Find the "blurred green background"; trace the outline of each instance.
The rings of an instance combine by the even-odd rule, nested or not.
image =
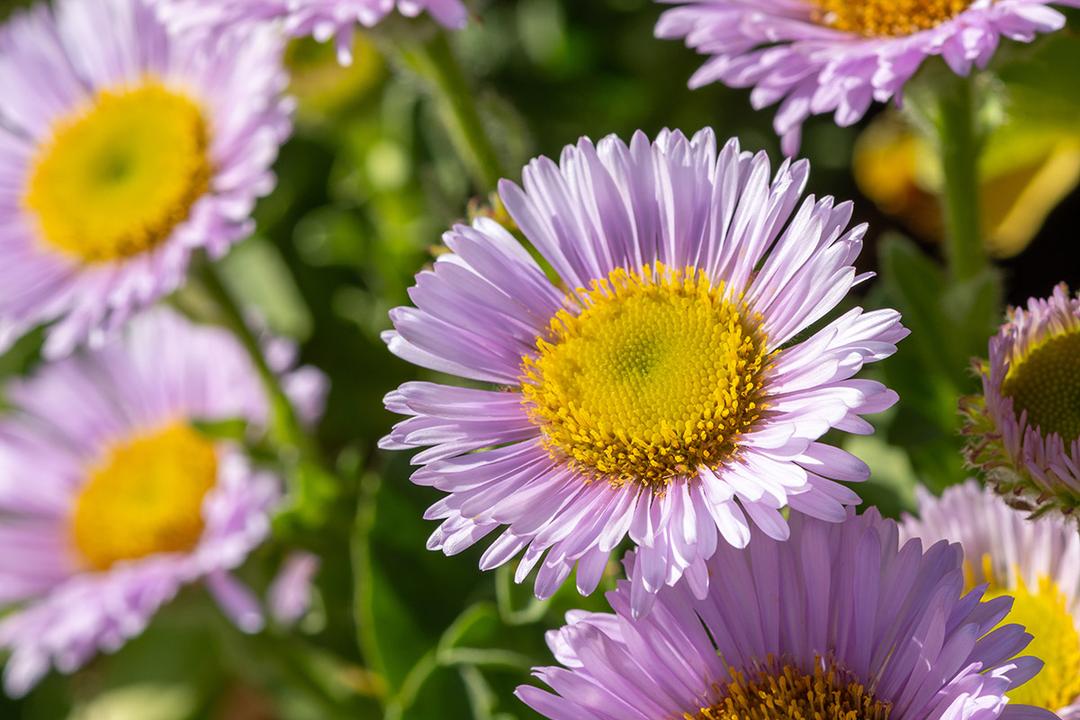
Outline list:
[[[280,543],[259,552],[245,572],[253,586],[264,588],[286,545],[304,545],[324,558],[315,606],[297,629],[300,641],[271,633],[245,638],[229,627],[199,587],[185,592],[137,641],[70,678],[51,677],[22,703],[0,699],[2,718],[105,720],[376,718],[506,720],[535,717],[511,695],[533,666],[551,661],[542,637],[571,607],[603,608],[601,594],[583,600],[570,588],[543,605],[530,599],[530,584],[513,586],[508,572],[481,574],[476,567],[482,547],[450,559],[423,549],[434,524],[420,519],[438,492],[410,485],[408,457],[377,452],[376,443],[395,420],[381,407],[384,393],[421,373],[387,353],[379,338],[390,308],[404,303],[413,274],[433,257],[443,230],[474,212],[498,212],[467,178],[421,81],[398,61],[393,36],[415,30],[405,24],[358,39],[356,64],[338,68],[329,48],[308,41],[294,43],[288,54],[300,107],[295,136],[280,154],[277,191],[258,207],[258,234],[233,250],[222,270],[233,290],[262,313],[273,330],[301,342],[304,361],[326,371],[333,385],[318,437],[339,475],[329,506],[314,501],[321,491],[316,481],[279,526]],[[809,192],[857,201],[856,218],[873,226],[860,264],[882,273],[849,302],[901,308],[913,335],[877,373],[903,397],[899,407],[880,419],[876,436],[845,441],[875,469],[874,481],[859,492],[892,516],[910,508],[917,482],[938,490],[965,477],[958,452],[956,396],[974,389],[968,358],[983,354],[1003,301],[993,276],[946,289],[938,262],[937,170],[898,112],[881,109],[857,128],[837,128],[827,117],[810,121],[802,151],[814,163]],[[509,178],[534,154],[552,155],[579,137],[713,126],[721,138],[737,135],[745,148],[780,155],[769,111],[753,113],[746,93],[715,86],[691,93],[685,83],[700,60],[678,44],[653,40],[652,29],[662,7],[649,0],[501,0],[475,3],[478,22],[452,38]],[[1046,294],[1060,280],[1080,288],[1080,246],[1075,239],[1080,203],[1075,187],[1080,169],[1080,40],[1072,27],[1027,47],[1004,47],[994,62],[1000,68],[986,109],[995,125],[986,162],[987,226],[1008,302]],[[36,339],[31,337],[0,361],[3,374],[24,373],[36,363]]]

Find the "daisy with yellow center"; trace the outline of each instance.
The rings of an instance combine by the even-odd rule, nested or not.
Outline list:
[[[626,580],[607,596],[614,613],[568,613],[568,625],[547,635],[550,647],[562,666],[535,668],[534,675],[551,689],[519,686],[517,696],[543,716],[556,720],[987,720],[1018,718],[1053,720],[1052,712],[1019,697],[1041,666],[1015,613],[1009,613],[1009,599],[964,592],[958,587],[964,558],[958,545],[898,542],[898,526],[872,510],[835,525],[803,516],[793,517],[791,541],[778,542],[757,534],[746,551],[724,546],[707,562],[709,574],[725,580],[699,595],[687,578],[661,591],[651,614],[635,619],[631,611],[633,589]],[[626,562],[631,577],[642,557],[632,552]]]
[[[203,578],[223,609],[244,630],[255,630],[262,624],[257,602],[229,573],[268,535],[270,514],[280,498],[277,479],[253,468],[235,444],[212,439],[198,429],[202,422],[244,421],[254,432],[266,426],[267,404],[259,378],[244,348],[224,330],[197,326],[161,308],[135,318],[123,332],[92,353],[82,352],[45,366],[37,375],[4,389],[15,409],[0,420],[0,544],[4,549],[0,573],[0,646],[11,653],[4,672],[4,688],[13,697],[25,693],[54,665],[65,673],[76,669],[100,651],[112,651],[141,632],[160,607],[187,584]],[[292,375],[282,380],[293,387]]]
[[[787,155],[797,154],[804,122],[816,114],[832,114],[838,125],[849,126],[863,117],[873,102],[886,102],[902,95],[904,87],[929,57],[940,56],[957,75],[967,76],[974,67],[985,68],[1003,39],[1030,43],[1038,34],[1057,31],[1065,26],[1065,16],[1051,6],[1077,6],[1076,0],[656,0],[676,7],[665,11],[656,27],[657,37],[684,40],[689,47],[709,58],[689,82],[692,88],[720,82],[733,87],[753,87],[751,101],[756,110],[779,103],[774,125]]]
[[[170,423],[164,427],[133,438],[107,449],[102,460],[88,469],[84,486],[76,499],[71,521],[72,540],[87,567],[97,570],[107,570],[115,564],[161,553],[187,552],[195,547],[204,529],[202,507],[205,496],[217,485],[218,453],[213,444],[185,423]]]
[[[525,379],[521,391],[537,425],[542,428],[545,443],[553,454],[568,458],[581,473],[619,484],[637,482],[659,489],[698,466],[719,464],[735,450],[735,440],[753,427],[761,415],[766,354],[764,338],[758,338],[760,321],[748,309],[728,300],[723,285],[714,287],[709,279],[693,268],[677,273],[658,263],[635,271],[617,269],[580,296],[581,314],[560,311],[552,320],[548,339],[538,339],[538,354],[523,359]]]
[[[1009,701],[1044,708],[1070,719],[1080,712],[1080,535],[1073,524],[1052,516],[1030,521],[1024,513],[1008,506],[1003,499],[973,481],[947,490],[939,500],[924,492],[920,497],[918,519],[910,518],[904,524],[904,535],[920,538],[927,544],[942,539],[959,542],[965,553],[965,579],[968,590],[986,584],[988,599],[1010,596],[1013,604],[1007,622],[1022,624],[1034,638],[1026,651],[1044,662],[1043,670],[1034,678],[1008,692]]]
[[[179,287],[193,253],[201,248],[215,258],[251,232],[250,212],[256,199],[272,189],[271,162],[289,131],[288,106],[280,93],[285,85],[280,41],[272,30],[247,27],[213,37],[167,30],[147,0],[59,0],[51,10],[44,2],[12,17],[0,30],[0,83],[6,88],[0,101],[0,161],[5,173],[0,195],[0,350],[37,325],[51,323],[45,350],[52,357],[65,355],[80,343],[120,325],[127,316]]]
[[[982,395],[963,399],[962,407],[966,418],[967,458],[969,465],[980,472],[1015,507],[1036,513],[1059,512],[1072,517],[1080,510],[1080,296],[1071,296],[1067,288],[1060,284],[1049,299],[1031,299],[1027,307],[1010,309],[1007,321],[989,344],[989,359],[976,364],[984,386]]]
[[[774,175],[766,156],[743,153],[734,140],[718,151],[711,131],[689,137],[666,131],[652,144],[639,133],[628,146],[614,137],[565,149],[560,166],[542,157],[525,168],[523,187],[504,181],[500,197],[519,228],[559,277],[549,277],[510,233],[490,219],[455,228],[444,236],[449,249],[410,291],[416,306],[392,311],[395,330],[385,336],[392,352],[421,366],[494,386],[489,389],[410,382],[386,397],[389,409],[410,417],[397,425],[381,446],[399,449],[421,448],[413,481],[448,492],[426,515],[443,521],[428,546],[453,554],[502,527],[480,563],[487,570],[523,553],[517,572],[519,583],[536,567],[536,593],[548,597],[577,566],[577,586],[584,594],[594,590],[610,554],[627,535],[639,547],[634,582],[635,613],[646,612],[656,592],[687,574],[701,593],[710,585],[705,562],[720,541],[743,548],[754,525],[773,538],[787,538],[786,507],[838,523],[858,497],[837,481],[862,481],[868,472],[861,461],[819,440],[829,429],[869,432],[861,415],[886,409],[896,396],[876,382],[853,379],[865,363],[887,357],[906,333],[895,312],[853,310],[796,343],[793,339],[828,313],[860,278],[852,267],[865,228],[847,229],[852,207],[827,198],[799,201],[808,171],[806,163],[784,163]]]
[[[101,91],[84,111],[55,126],[51,140],[41,148],[33,165],[23,204],[38,219],[44,248],[59,252],[84,265],[127,259],[155,249],[190,215],[193,204],[207,192],[212,171],[209,156],[209,130],[201,109],[190,99],[161,85],[157,80],[147,79],[128,91]]]

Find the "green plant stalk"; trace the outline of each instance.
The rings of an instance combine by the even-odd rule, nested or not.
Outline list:
[[[278,375],[269,365],[258,339],[245,319],[239,303],[224,282],[214,262],[205,261],[200,264],[199,277],[203,286],[219,310],[221,323],[229,329],[249,354],[268,395],[271,407],[270,439],[278,449],[295,461],[305,460],[321,466],[314,444],[302,425],[291,401],[285,392]]]
[[[944,177],[943,199],[946,236],[946,257],[951,277],[955,281],[964,281],[976,276],[986,268],[988,263],[981,226],[979,168],[982,141],[978,118],[978,103],[974,77],[960,78],[940,89],[939,115],[937,119],[938,145]]]
[[[435,103],[441,119],[457,152],[479,190],[485,193],[495,190],[498,182],[504,176],[498,154],[488,135],[469,82],[457,58],[446,33],[440,30],[429,39],[420,42],[408,41],[399,43],[397,48],[404,63],[424,81]]]

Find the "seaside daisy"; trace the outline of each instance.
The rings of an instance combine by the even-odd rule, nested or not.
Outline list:
[[[223,329],[193,325],[167,309],[143,312],[98,350],[77,353],[45,366],[29,379],[12,381],[3,392],[12,409],[0,417],[0,547],[0,603],[9,611],[0,618],[0,648],[11,651],[3,679],[8,694],[23,695],[52,665],[62,672],[73,672],[99,651],[112,651],[143,630],[153,615],[186,584],[202,579],[232,619],[245,631],[256,631],[263,621],[257,600],[230,574],[269,533],[269,516],[281,496],[277,478],[252,466],[235,442],[214,439],[203,431],[209,422],[242,421],[255,430],[265,425],[269,407],[257,373],[241,345]]]
[[[252,231],[250,215],[256,198],[269,193],[275,182],[269,169],[290,129],[288,101],[280,95],[287,81],[281,66],[282,45],[273,31],[251,28],[213,39],[167,31],[146,0],[60,0],[17,13],[0,30],[0,251],[0,350],[34,326],[51,323],[45,350],[52,358],[66,353],[87,339],[97,342],[141,308],[181,286],[192,254],[201,249],[215,258]]]
[[[793,156],[798,150],[803,122],[812,115],[833,113],[837,124],[845,127],[858,121],[875,101],[899,100],[904,86],[929,56],[941,56],[956,74],[966,77],[974,67],[985,68],[1003,38],[1029,43],[1039,34],[1062,29],[1066,18],[1050,5],[1080,6],[1080,0],[657,0],[679,6],[664,12],[657,25],[656,36],[667,39],[684,39],[687,45],[710,59],[689,80],[694,89],[717,81],[733,87],[752,87],[751,102],[757,110],[780,102],[774,123],[786,153]]]
[[[983,473],[987,481],[1015,507],[1040,514],[1054,509],[1072,517],[1080,507],[1080,296],[1071,296],[1067,287],[1061,284],[1048,299],[1030,299],[1027,308],[1010,308],[1006,322],[989,342],[989,359],[977,363],[983,391],[981,396],[965,398],[960,405],[965,416],[966,454],[969,466]]]
[[[352,62],[353,33],[357,27],[374,27],[396,10],[409,18],[425,13],[446,28],[462,29],[468,22],[468,10],[462,0],[155,0],[167,22],[181,29],[191,28],[220,29],[248,22],[281,21],[285,32],[292,37],[312,36],[320,42],[334,40],[339,61],[346,65]]]
[[[889,356],[906,333],[895,311],[850,309],[822,327],[816,326],[864,276],[853,269],[866,226],[847,229],[853,206],[811,196],[799,203],[810,170],[806,161],[784,162],[774,174],[767,155],[743,152],[735,139],[718,151],[713,133],[705,129],[690,139],[678,132],[663,131],[653,144],[639,132],[628,145],[614,137],[565,148],[559,165],[544,157],[532,161],[523,172],[523,187],[504,180],[498,190],[508,213],[551,272],[551,277],[506,228],[487,217],[451,229],[433,269],[419,274],[410,295],[416,306],[392,310],[394,329],[384,336],[391,351],[414,364],[490,386],[458,387],[428,382],[409,382],[387,396],[387,408],[405,416],[381,445],[391,450],[431,446],[416,455],[413,482],[448,492],[425,515],[442,521],[428,545],[452,555],[505,526],[480,560],[489,570],[524,552],[516,571],[519,583],[539,564],[535,588],[540,597],[552,595],[577,564],[577,587],[586,595],[596,588],[609,555],[627,535],[639,548],[634,580],[634,610],[645,612],[655,592],[687,573],[699,595],[710,584],[705,562],[720,540],[742,548],[749,540],[751,523],[778,540],[787,537],[784,507],[838,522],[859,496],[837,481],[862,481],[869,472],[861,460],[818,440],[831,429],[867,434],[873,429],[861,416],[891,407],[897,396],[876,381],[853,379],[864,364]]]
[[[901,535],[923,539],[924,544],[949,539],[964,547],[967,589],[986,584],[989,598],[1008,594],[1015,598],[1009,620],[1023,624],[1034,638],[1026,651],[1044,661],[1043,671],[1034,679],[1008,693],[1011,701],[1054,710],[1062,720],[1080,720],[1080,537],[1074,525],[1054,516],[1031,520],[1008,505],[1002,499],[973,481],[948,489],[939,500],[920,488],[919,518],[906,518]]]
[[[518,687],[518,696],[533,709],[552,720],[799,720],[807,718],[842,720],[970,720],[1054,718],[1049,711],[1010,703],[1005,694],[1037,674],[1043,663],[1033,657],[1015,657],[1032,639],[1019,624],[1003,624],[1012,603],[1006,595],[982,602],[982,588],[963,594],[962,548],[942,541],[924,551],[919,540],[898,547],[898,526],[872,511],[833,525],[806,516],[793,518],[791,542],[779,543],[757,532],[745,552],[722,546],[708,563],[709,572],[722,579],[698,599],[685,581],[662,591],[648,618],[633,619],[625,580],[607,596],[614,614],[570,612],[567,626],[548,633],[549,644],[562,667],[537,668],[535,675],[555,692],[529,686]],[[630,554],[626,564],[632,567],[642,560]]]

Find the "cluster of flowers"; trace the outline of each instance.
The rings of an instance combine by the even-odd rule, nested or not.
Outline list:
[[[428,545],[451,555],[498,531],[480,562],[485,571],[516,558],[519,583],[535,571],[536,594],[549,597],[575,572],[579,592],[591,594],[620,546],[627,579],[608,595],[614,614],[573,614],[548,640],[561,666],[537,671],[552,693],[528,685],[518,692],[525,702],[551,719],[698,718],[829,717],[915,719],[1080,718],[1080,537],[1068,519],[1080,501],[1080,420],[1073,391],[1080,393],[1080,301],[1063,289],[1012,314],[990,346],[982,396],[966,403],[971,460],[1009,501],[972,483],[921,501],[921,520],[893,521],[853,510],[860,498],[844,484],[868,479],[866,464],[824,440],[828,432],[872,433],[863,416],[888,409],[898,397],[880,383],[856,377],[865,364],[888,358],[906,334],[896,311],[855,309],[820,323],[865,276],[854,269],[866,227],[850,227],[852,204],[803,195],[810,171],[805,161],[770,162],[706,131],[570,145],[558,162],[539,157],[498,190],[514,228],[483,218],[445,233],[446,254],[417,276],[412,306],[392,311],[389,350],[417,365],[493,387],[408,383],[386,396],[387,407],[405,417],[381,444],[387,449],[419,449],[413,481],[445,492],[426,517],[441,520]],[[251,357],[235,337],[153,304],[182,285],[196,253],[212,261],[250,232],[252,204],[275,185],[270,166],[291,128],[281,45],[286,34],[334,38],[344,61],[355,25],[373,25],[395,10],[460,28],[468,16],[457,0],[60,0],[15,15],[0,36],[0,347],[44,324],[46,366],[4,390],[12,407],[0,424],[0,601],[14,609],[0,620],[7,692],[24,694],[52,665],[66,673],[137,634],[182,585],[201,579],[242,630],[259,630],[263,602],[230,575],[266,537],[281,494],[278,479],[246,458],[240,443],[207,435],[202,424],[240,418],[252,434],[266,427],[270,404]],[[693,82],[753,86],[756,107],[784,100],[775,127],[794,154],[802,122],[812,113],[833,112],[842,125],[859,119],[872,101],[893,99],[927,56],[941,54],[958,74],[987,62],[1001,36],[1023,40],[1062,26],[1063,16],[1040,0],[851,3],[831,0],[671,0],[657,35],[681,37],[711,58]],[[322,381],[275,340],[266,338],[272,368],[296,405],[317,418]],[[294,616],[313,562],[292,561],[270,604],[280,617]],[[512,233],[525,237],[557,277],[548,274]]]

